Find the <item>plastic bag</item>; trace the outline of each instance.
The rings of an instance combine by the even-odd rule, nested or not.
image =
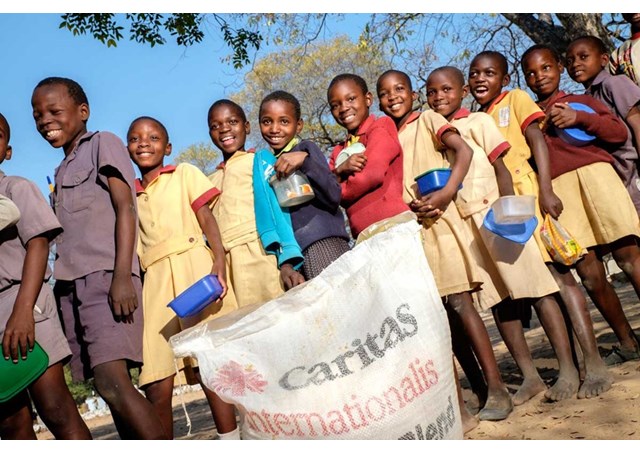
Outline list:
[[[541,238],[547,250],[554,261],[569,266],[575,264],[583,255],[587,253],[578,243],[574,237],[556,220],[547,214],[540,231]]]
[[[317,277],[271,301],[250,306],[173,336],[170,341],[177,357],[196,355],[204,384],[227,402],[235,404],[240,414],[242,438],[247,439],[459,439],[463,437],[453,371],[451,343],[447,317],[420,242],[420,227],[413,219],[376,235],[340,257]]]

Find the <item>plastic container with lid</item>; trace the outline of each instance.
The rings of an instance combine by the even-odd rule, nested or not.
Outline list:
[[[509,196],[502,196],[495,201],[492,206],[495,223],[504,225],[519,224],[523,223],[535,216],[535,209],[536,197],[532,195],[513,195]]]
[[[204,277],[192,285],[176,297],[173,301],[168,304],[168,307],[172,308],[177,315],[182,318],[196,315],[210,304],[219,298],[223,291],[223,289],[218,280],[217,276],[213,274],[209,274]]]
[[[49,359],[47,354],[37,342],[35,342],[33,350],[27,353],[26,359],[19,358],[17,363],[13,363],[12,359],[6,360],[0,356],[0,404],[9,400],[25,389],[45,372],[49,365]]]
[[[313,199],[315,195],[310,183],[306,176],[299,171],[295,171],[286,178],[278,179],[275,174],[270,178],[269,182],[275,192],[279,205],[283,207],[290,207],[298,205]]]
[[[421,174],[413,179],[417,182],[418,190],[421,196],[424,196],[437,190],[444,188],[450,177],[451,173],[451,169],[441,168],[435,168],[437,169],[432,169]],[[462,183],[458,188],[458,190],[462,187]]]
[[[566,142],[575,146],[583,146],[588,144],[595,140],[596,137],[586,132],[582,129],[575,127],[562,129],[560,128],[556,128],[557,135]],[[568,105],[575,110],[594,114],[596,112],[590,107],[584,104],[575,102],[569,102]]]

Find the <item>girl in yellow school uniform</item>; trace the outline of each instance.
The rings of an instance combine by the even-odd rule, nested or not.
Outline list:
[[[202,172],[190,164],[164,165],[164,157],[170,154],[171,146],[166,128],[158,121],[149,117],[140,117],[132,122],[127,133],[127,145],[131,158],[141,172],[141,179],[136,180],[139,230],[137,250],[144,273],[143,296],[144,323],[143,364],[138,383],[158,412],[166,435],[173,438],[172,396],[176,371],[173,352],[168,342],[170,337],[199,322],[231,312],[237,308],[233,297],[227,298],[227,282],[224,252],[217,224],[208,205],[219,193]],[[215,274],[223,289],[220,298],[195,316],[180,319],[167,304],[207,274]],[[203,389],[210,406],[220,438],[239,439],[234,407],[224,402],[203,385]],[[201,383],[196,364],[181,358],[177,369],[192,368],[197,379]]]

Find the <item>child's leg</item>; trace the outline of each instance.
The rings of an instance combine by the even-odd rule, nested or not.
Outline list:
[[[525,339],[521,319],[517,316],[510,315],[514,308],[513,304],[527,303],[521,300],[515,301],[510,299],[506,299],[492,308],[493,316],[499,331],[517,365],[521,371],[524,379],[519,389],[513,397],[513,402],[515,406],[520,405],[547,389],[546,385],[541,379],[535,366],[528,346]]]
[[[578,370],[574,364],[573,359],[571,343],[563,315],[563,314],[554,296],[547,296],[540,299],[533,304],[541,324],[549,340],[558,360],[559,366],[559,375],[554,385],[545,393],[545,397],[553,401],[558,401],[572,397],[577,392],[580,382]]]
[[[576,269],[586,290],[594,303],[614,332],[620,343],[622,351],[638,351],[638,342],[628,321],[624,313],[619,298],[614,289],[607,279],[603,263],[598,258],[594,250],[590,250],[587,255],[576,264]],[[619,363],[614,361],[610,364]]]
[[[463,433],[467,433],[473,429],[477,426],[479,422],[477,418],[472,415],[468,410],[464,402],[462,391],[456,366],[453,360],[453,366],[454,378],[456,383],[456,387],[459,406],[461,416],[461,420],[463,428]]]
[[[163,426],[153,406],[132,384],[128,371],[125,360],[116,360],[98,365],[93,368],[96,390],[108,405],[121,438],[126,439],[168,439]]]
[[[452,347],[454,354],[463,370],[474,394],[478,400],[478,409],[485,405],[487,397],[487,385],[479,365],[471,347],[470,341],[464,330],[464,328],[457,314],[451,314],[452,310],[447,310],[448,319],[450,327],[452,339]]]
[[[23,391],[10,400],[0,404],[0,439],[7,440],[36,440],[37,438],[33,428],[33,422],[31,414],[31,404],[28,396],[27,391]]]
[[[169,439],[173,439],[173,415],[172,400],[175,374],[162,380],[151,383],[144,387],[144,391],[147,399],[151,402],[162,424],[164,431]]]
[[[558,282],[563,303],[570,318],[571,324],[579,343],[584,358],[585,378],[578,391],[578,398],[585,398],[594,397],[605,392],[611,387],[613,380],[599,354],[596,341],[591,318],[587,306],[587,301],[573,276],[568,268],[562,268],[558,267],[552,271]]]
[[[210,407],[216,428],[219,434],[223,434],[231,432],[237,428],[235,408],[234,405],[224,402],[218,395],[203,384],[199,369],[194,369],[194,372],[204,392]]]
[[[488,387],[488,395],[487,402],[479,414],[480,420],[503,420],[513,409],[513,405],[507,389],[502,380],[486,327],[483,322],[473,304],[470,293],[460,293],[448,296],[447,310],[453,310],[458,315],[472,344],[473,349],[483,370]]]
[[[90,431],[82,418],[67,386],[65,381],[62,363],[58,362],[47,369],[44,374],[29,387],[29,391],[37,411],[44,423],[56,439],[73,440],[86,440],[92,438]]]

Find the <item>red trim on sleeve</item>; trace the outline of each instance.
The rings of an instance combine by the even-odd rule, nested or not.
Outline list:
[[[207,205],[212,199],[219,195],[220,195],[221,191],[216,188],[212,188],[197,198],[191,205],[193,211],[196,212],[203,206]]]
[[[521,132],[524,134],[527,127],[532,123],[537,120],[542,119],[546,116],[544,112],[540,111],[541,112],[536,112],[531,115],[525,119],[521,126]]]
[[[504,153],[511,148],[511,146],[506,140],[499,145],[491,151],[491,152],[488,156],[489,161],[492,163],[499,157]]]
[[[441,141],[441,138],[444,133],[450,130],[455,133],[459,133],[457,129],[453,126],[453,125],[449,124],[442,127],[437,131],[436,135],[439,141]]]

